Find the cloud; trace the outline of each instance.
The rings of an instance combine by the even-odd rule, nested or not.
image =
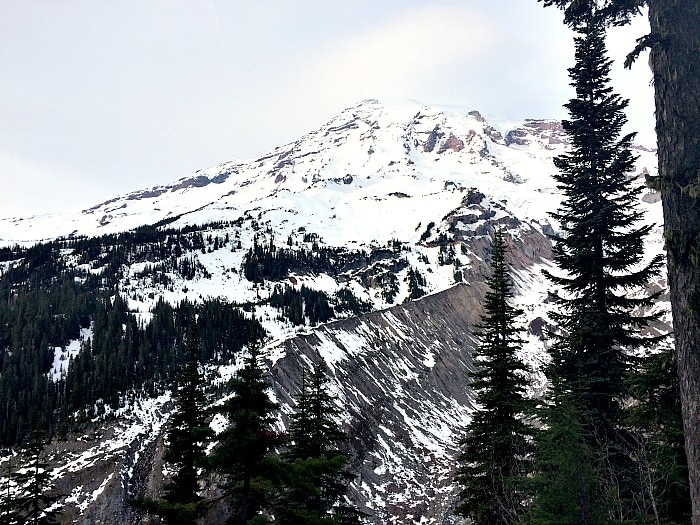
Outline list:
[[[0,184],[6,194],[11,195],[13,199],[3,199],[0,209],[0,218],[19,216],[29,216],[38,211],[49,211],[57,204],[52,196],[62,183],[63,175],[32,162],[17,157],[0,150]],[[44,204],[43,209],[39,210],[37,204],[38,199]]]
[[[613,65],[610,75],[615,89],[622,97],[629,99],[629,105],[626,112],[628,119],[628,125],[624,132],[638,132],[636,141],[648,147],[656,147],[654,107],[654,91],[651,83],[652,74],[648,66],[648,51],[643,53],[631,69],[625,69],[623,65],[626,55],[635,47],[636,39],[650,32],[646,8],[642,15],[634,18],[632,24],[623,27],[609,29],[606,42]]]
[[[476,63],[490,52],[497,40],[497,32],[487,19],[472,10],[463,7],[432,6],[414,10],[390,23],[345,39],[322,52],[321,56],[311,63],[305,76],[316,81],[314,90],[321,93],[333,91],[333,97],[355,101],[368,97],[386,96],[419,97],[434,89],[441,82],[440,77],[459,66],[463,68],[465,62]]]
[[[0,218],[17,217],[27,217],[37,214],[51,213],[71,208],[80,208],[95,204],[114,195],[110,192],[109,185],[105,188],[86,177],[67,172],[54,165],[45,165],[39,161],[22,158],[15,154],[0,150],[0,186],[5,194],[11,197],[0,200]]]

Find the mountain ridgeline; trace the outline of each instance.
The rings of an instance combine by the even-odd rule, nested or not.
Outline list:
[[[548,286],[541,270],[551,267],[550,235],[558,228],[546,215],[560,203],[552,158],[567,149],[566,135],[557,122],[534,120],[511,126],[490,123],[477,112],[451,111],[417,105],[364,101],[293,143],[250,161],[225,163],[174,183],[124,195],[80,212],[0,221],[0,443],[12,452],[36,430],[53,439],[43,452],[52,471],[59,523],[135,523],[144,513],[124,503],[138,497],[157,497],[165,484],[163,455],[173,382],[187,359],[187,334],[196,319],[207,402],[213,406],[228,395],[227,380],[239,370],[253,333],[259,334],[272,398],[279,404],[274,431],[287,431],[302,377],[317,364],[325,363],[341,426],[349,438],[345,445],[351,477],[347,495],[372,523],[460,523],[454,512],[459,490],[454,480],[459,443],[475,406],[467,376],[473,370],[474,326],[479,323],[489,270],[492,232],[502,229],[514,283],[516,307],[523,309],[521,358],[531,367],[529,395],[539,396],[543,388],[542,364],[550,319]],[[660,206],[654,193],[647,193],[640,202],[651,222],[658,221]],[[637,173],[654,169],[654,153],[640,147]],[[652,255],[663,251],[658,227],[652,226],[648,249]],[[0,477],[18,466],[15,454],[0,457]],[[201,490],[216,500],[217,486],[210,478]],[[207,523],[217,523],[225,509],[211,509]],[[221,431],[221,418],[212,415],[211,428]]]

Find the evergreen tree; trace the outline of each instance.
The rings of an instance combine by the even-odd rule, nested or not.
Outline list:
[[[604,28],[595,9],[577,28],[580,34],[575,40],[576,63],[569,71],[577,95],[567,105],[571,118],[563,123],[572,144],[570,152],[554,159],[559,172],[555,177],[564,196],[561,206],[552,216],[559,222],[562,234],[554,244],[554,260],[564,275],[546,274],[562,291],[554,297],[559,310],[551,314],[562,332],[550,350],[551,360],[547,373],[554,387],[550,390],[548,410],[561,410],[564,403],[575,408],[567,413],[577,415],[576,427],[581,429],[587,446],[603,463],[601,489],[594,493],[599,500],[587,503],[593,508],[606,510],[609,520],[625,520],[637,511],[630,502],[632,485],[629,481],[634,466],[625,458],[624,447],[626,438],[621,404],[628,394],[625,379],[630,369],[629,350],[657,342],[658,338],[642,338],[638,332],[656,318],[655,314],[635,314],[652,307],[658,294],[646,294],[644,289],[657,274],[662,261],[660,255],[643,264],[644,242],[651,226],[638,226],[641,216],[635,203],[642,188],[631,179],[635,158],[629,150],[634,133],[620,137],[627,102],[614,93],[609,86],[610,61],[605,57]],[[556,426],[567,418],[553,418],[545,414],[542,420],[555,422],[544,431],[569,435]],[[551,473],[550,484],[564,478],[544,468],[543,474]],[[561,443],[562,447],[574,448],[576,443]],[[548,460],[540,449],[540,462]],[[535,507],[543,505],[535,498]]]
[[[525,396],[527,366],[516,356],[521,344],[516,325],[517,317],[523,312],[510,304],[513,296],[512,286],[505,257],[506,247],[502,232],[496,229],[493,240],[491,263],[492,276],[487,281],[490,288],[485,297],[483,315],[477,331],[479,345],[474,354],[476,369],[470,376],[477,406],[462,443],[463,451],[459,459],[461,465],[458,471],[457,481],[462,485],[461,502],[457,509],[458,514],[469,517],[475,525],[507,524],[516,523],[523,512],[524,494],[524,478],[530,471],[530,428],[524,420],[531,403]]]
[[[14,509],[23,518],[19,523],[30,525],[56,525],[56,511],[47,510],[58,499],[56,495],[51,495],[51,475],[48,464],[43,460],[42,456],[46,443],[40,432],[35,431],[31,433],[30,440],[22,452],[28,461],[25,467],[14,473],[13,478],[17,486],[17,490],[14,498]]]
[[[424,278],[419,271],[410,266],[407,276],[408,288],[408,296],[406,300],[414,300],[419,298],[425,295],[423,287],[426,283]]]
[[[629,451],[637,460],[639,476],[638,501],[641,508],[658,522],[680,524],[689,522],[691,513],[688,477],[688,467],[684,445],[683,427],[676,362],[672,347],[666,347],[642,360],[635,368],[629,379],[630,391],[633,401],[627,412],[628,422],[632,429],[628,446]]]
[[[265,378],[266,374],[262,364],[257,335],[261,327],[254,322],[253,333],[244,365],[230,380],[229,387],[232,395],[220,408],[219,412],[227,418],[229,425],[219,436],[219,443],[212,453],[211,462],[213,468],[225,477],[223,487],[227,494],[232,495],[233,513],[226,523],[232,525],[244,525],[250,523],[267,523],[266,519],[259,513],[269,507],[270,498],[277,475],[278,462],[273,453],[275,447],[281,444],[281,437],[271,428],[275,418],[274,412],[277,406],[267,394],[268,384]]]
[[[677,364],[681,388],[680,392],[693,507],[693,525],[700,525],[700,410],[696,409],[700,395],[700,325],[697,321],[700,310],[700,259],[697,248],[700,237],[700,212],[697,205],[700,188],[698,173],[700,164],[700,106],[696,103],[700,96],[700,39],[697,34],[700,23],[700,11],[697,0],[541,0],[547,5],[555,5],[565,10],[565,23],[575,26],[586,13],[586,7],[593,3],[600,8],[610,24],[621,25],[640,12],[642,6],[647,5],[650,33],[639,38],[637,45],[624,64],[629,67],[644,49],[650,49],[649,65],[653,73],[656,109],[656,129],[658,141],[659,176],[650,182],[661,192],[664,216],[664,234],[668,256],[668,279],[673,318]]]
[[[199,481],[198,468],[204,465],[206,440],[210,437],[211,431],[205,419],[205,400],[203,390],[204,379],[199,369],[200,348],[197,323],[193,322],[190,328],[187,343],[187,360],[176,381],[174,389],[175,410],[170,419],[164,459],[175,472],[171,480],[164,487],[165,494],[163,500],[144,498],[134,501],[132,505],[164,518],[165,525],[196,525],[196,519],[202,515],[206,509],[205,501],[199,494]]]
[[[0,525],[17,525],[22,522],[15,498],[15,492],[13,488],[12,472],[13,458],[13,453],[11,449],[6,449],[1,451],[3,456],[7,453],[6,465],[0,475],[5,482],[0,487]]]
[[[604,499],[604,474],[605,464],[596,447],[591,445],[588,438],[587,418],[577,405],[577,401],[571,393],[563,390],[561,384],[553,384],[551,390],[550,397],[555,400],[543,413],[542,421],[546,426],[546,431],[537,433],[535,442],[537,451],[536,472],[532,484],[535,497],[527,513],[526,523],[533,525],[551,525],[572,524],[589,525],[607,523],[607,507],[600,504]]]
[[[698,299],[700,295],[700,259],[697,255],[697,247],[700,236],[700,213],[697,203],[700,187],[698,168],[700,164],[700,106],[696,102],[700,97],[700,42],[697,29],[700,25],[700,13],[697,0],[594,0],[604,13],[609,24],[618,25],[629,23],[631,17],[638,14],[641,6],[647,5],[650,33],[639,38],[637,46],[627,57],[624,66],[629,67],[644,49],[650,50],[648,63],[653,73],[656,109],[656,129],[658,141],[659,176],[648,180],[661,194],[664,216],[664,237],[666,241],[668,278],[673,317],[675,344],[689,473],[694,525],[700,525],[700,414],[696,403],[700,396],[700,325],[697,321],[700,309]],[[579,24],[588,2],[580,0],[541,0],[547,5],[554,5],[565,10],[565,23],[571,26]]]
[[[564,196],[560,209],[552,215],[560,224],[563,235],[557,239],[554,248],[554,261],[566,276],[547,276],[565,292],[555,297],[559,310],[552,314],[564,334],[552,351],[554,370],[576,394],[597,425],[606,433],[620,421],[620,402],[625,394],[624,376],[630,365],[623,349],[638,347],[653,340],[638,338],[638,331],[654,319],[653,315],[634,315],[635,309],[652,306],[658,295],[630,294],[631,291],[642,291],[658,273],[662,260],[661,254],[642,267],[644,245],[650,226],[637,226],[642,216],[635,203],[642,188],[629,179],[636,161],[629,148],[634,134],[618,138],[625,121],[624,110],[628,104],[609,88],[610,61],[605,56],[604,29],[592,12],[588,23],[580,29],[581,35],[575,39],[576,63],[570,73],[577,97],[566,104],[572,119],[563,122],[572,144],[572,151],[554,159],[559,172],[555,177]]]
[[[359,523],[360,512],[340,501],[352,476],[347,472],[348,455],[339,448],[348,439],[336,420],[340,411],[335,403],[335,398],[327,392],[327,374],[324,364],[314,364],[309,379],[303,374],[296,410],[291,419],[288,448],[283,456],[285,476],[282,489],[275,508],[276,521],[284,525],[310,525]]]

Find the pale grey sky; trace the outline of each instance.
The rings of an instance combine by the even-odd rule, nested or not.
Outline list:
[[[319,127],[341,110],[366,98],[398,97],[473,109],[508,120],[566,117],[562,105],[572,95],[566,70],[573,63],[571,35],[561,24],[561,13],[531,0],[353,0],[146,0],[97,2],[90,0],[0,0],[0,218],[89,206],[128,191],[163,184],[221,162],[257,156]],[[628,116],[643,143],[653,147],[653,104],[649,69],[642,63],[631,71],[614,72],[617,91],[633,100]],[[615,58],[621,58],[645,30],[642,17],[636,28],[619,31],[611,45]]]

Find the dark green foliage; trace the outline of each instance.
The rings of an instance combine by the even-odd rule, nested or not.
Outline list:
[[[203,515],[206,509],[206,503],[199,493],[199,480],[198,469],[205,465],[205,448],[207,439],[211,437],[212,432],[206,421],[205,400],[203,390],[204,380],[199,369],[200,353],[197,324],[193,323],[189,331],[187,343],[187,359],[175,382],[173,398],[176,404],[175,410],[169,421],[164,459],[174,471],[174,475],[164,488],[164,500],[142,499],[132,502],[134,506],[148,511],[163,518],[165,525],[195,525],[195,520]]]
[[[288,285],[282,286],[276,285],[270,298],[270,305],[274,307],[282,309],[283,315],[296,325],[305,325],[307,316],[311,325],[315,325],[321,322],[325,322],[329,320],[335,315],[329,303],[329,297],[323,292],[314,290],[309,288],[304,285],[298,290]]]
[[[32,432],[29,441],[22,451],[24,458],[24,468],[14,473],[12,477],[17,486],[12,502],[11,515],[13,510],[22,518],[16,524],[29,525],[55,525],[57,516],[56,512],[46,510],[59,498],[52,494],[51,473],[47,464],[42,457],[46,444],[40,432]]]
[[[394,302],[399,291],[399,283],[397,275],[393,271],[389,270],[382,274],[379,280],[382,290],[382,296],[386,302],[391,304]]]
[[[16,244],[12,246],[6,246],[0,247],[0,262],[4,262],[13,261],[21,258],[25,250],[21,247]]]
[[[183,525],[197,524],[196,520],[205,514],[207,507],[207,501],[201,500],[196,502],[184,503],[161,501],[154,500],[149,498],[139,498],[126,502],[131,506],[142,510],[150,514],[162,517],[162,524]]]
[[[253,247],[248,250],[243,262],[243,274],[250,282],[261,283],[267,280],[278,281],[288,277],[290,272],[298,271],[307,272],[326,272],[334,275],[366,259],[364,254],[336,248],[321,247],[314,243],[311,250],[303,248],[295,249],[277,247],[271,239],[268,244],[261,244],[256,237]],[[312,236],[304,239],[313,240]]]
[[[162,301],[156,304],[151,322],[143,328],[135,316],[127,311],[126,303],[117,295],[113,301],[99,302],[93,317],[93,336],[91,345],[84,348],[74,360],[65,379],[69,411],[77,410],[94,399],[103,399],[106,404],[117,407],[120,402],[120,398],[133,388],[139,388],[149,395],[162,391],[175,377],[186,357],[184,343],[186,330],[198,314],[201,319],[199,332],[205,349],[202,357],[205,362],[229,360],[241,349],[251,331],[250,323],[236,307],[218,300],[208,301],[198,306],[185,301],[174,307]]]
[[[598,0],[537,0],[547,6],[555,6],[565,11],[565,23],[573,28],[578,28],[585,24],[592,9],[597,11],[601,19],[612,25],[624,25],[629,23],[630,19],[639,13],[641,8],[646,2],[646,0],[603,0],[602,2]]]
[[[336,420],[340,412],[333,397],[327,391],[327,374],[324,364],[314,364],[309,378],[303,374],[295,413],[292,417],[289,432],[289,444],[284,454],[283,485],[275,505],[276,522],[289,525],[308,524],[359,523],[360,512],[340,502],[352,477],[347,471],[348,454],[341,450],[347,439]]]
[[[680,392],[689,470],[689,483],[694,525],[700,524],[700,414],[696,407],[700,396],[700,325],[697,320],[700,313],[700,259],[698,249],[700,238],[700,216],[698,212],[700,152],[700,107],[696,102],[700,96],[700,40],[698,36],[700,13],[697,0],[546,0],[545,5],[554,5],[565,10],[565,23],[576,28],[587,14],[585,8],[595,4],[607,24],[625,24],[642,5],[647,7],[650,33],[637,39],[637,44],[624,61],[628,68],[644,50],[650,50],[648,63],[653,75],[659,171],[657,176],[647,178],[649,184],[660,192],[663,206],[665,243],[667,258],[667,278],[672,308],[678,373],[683,387]]]
[[[161,300],[154,306],[152,320],[146,324],[128,310],[127,292],[120,293],[120,284],[130,263],[145,263],[137,278],[157,287],[172,287],[173,278],[194,279],[209,275],[194,253],[221,249],[232,241],[228,235],[216,235],[223,223],[174,229],[165,221],[161,224],[138,228],[134,231],[92,238],[67,238],[23,248],[18,246],[1,249],[0,258],[10,262],[0,280],[0,443],[11,445],[25,438],[32,429],[40,427],[63,434],[86,420],[105,414],[107,406],[117,407],[125,402],[127,393],[136,391],[148,395],[162,392],[173,379],[185,358],[184,341],[187,328],[195,315],[199,314],[204,363],[229,361],[250,337],[250,324],[237,307],[219,300],[205,300],[200,306],[184,301],[178,305],[169,305]],[[383,253],[370,254],[315,246],[311,248],[276,253],[286,270],[338,272],[387,255]],[[335,315],[330,298],[326,294],[303,287],[298,293],[280,292],[287,314],[296,324],[308,320],[313,324],[330,320]],[[92,327],[92,338],[72,360],[64,377],[54,382],[47,375],[53,362],[54,347],[63,347],[80,336],[80,328]],[[341,290],[335,298],[337,313],[368,311],[372,306],[359,300],[348,290]],[[277,270],[266,268],[265,250],[256,245],[253,251],[261,255],[267,278]],[[318,236],[308,236],[315,244]]]
[[[610,61],[606,58],[603,28],[592,21],[583,34],[576,38],[576,65],[569,71],[578,97],[566,104],[572,118],[563,123],[572,143],[572,151],[554,159],[559,172],[555,177],[565,197],[560,209],[552,215],[561,225],[563,234],[554,245],[554,261],[566,275],[547,276],[565,292],[555,297],[558,309],[553,316],[564,334],[551,351],[553,361],[550,373],[561,377],[565,388],[573,391],[599,431],[611,435],[620,420],[620,403],[626,393],[624,378],[629,365],[624,348],[634,348],[657,341],[638,337],[639,329],[656,319],[655,315],[635,315],[637,309],[652,307],[658,294],[646,295],[643,291],[658,273],[662,260],[661,254],[640,268],[649,226],[636,226],[642,217],[636,206],[636,200],[641,190],[639,184],[629,179],[636,159],[629,150],[633,134],[618,138],[625,121],[624,110],[627,105],[609,86]],[[632,296],[631,291],[642,292]]]
[[[640,476],[638,498],[647,515],[657,517],[661,523],[680,524],[689,522],[691,513],[688,480],[688,466],[685,452],[678,377],[675,358],[672,347],[665,347],[660,351],[645,358],[635,367],[629,378],[630,394],[635,400],[627,412],[628,422],[632,430],[627,448],[636,459]]]
[[[270,297],[270,305],[282,310],[282,315],[295,325],[304,325],[308,321],[313,326],[333,319],[336,315],[349,311],[356,315],[371,311],[372,305],[357,298],[347,287],[338,291],[333,298],[336,307],[331,306],[332,300],[325,292],[314,290],[303,285],[298,289],[286,284],[284,286],[276,284]]]
[[[408,289],[408,300],[414,300],[419,298],[425,295],[424,286],[426,286],[426,282],[425,279],[420,272],[412,267],[410,267],[407,275]]]
[[[10,445],[25,438],[33,428],[53,429],[55,407],[65,401],[65,391],[58,385],[51,382],[47,375],[53,363],[55,346],[65,345],[68,341],[79,337],[81,327],[89,323],[89,315],[95,307],[95,299],[83,292],[72,279],[56,277],[48,286],[44,286],[33,276],[20,290],[4,279],[0,280],[0,293],[5,299],[0,302],[0,407],[0,442]]]
[[[533,525],[551,525],[574,524],[588,525],[609,523],[609,506],[605,503],[604,476],[604,458],[599,452],[599,447],[590,444],[590,430],[586,424],[587,418],[576,405],[576,401],[571,395],[559,390],[560,385],[553,385],[555,403],[543,410],[543,423],[547,425],[547,430],[537,434],[536,444],[537,456],[537,474],[534,478],[532,487],[536,496],[524,522]]]
[[[310,375],[303,374],[295,412],[292,416],[289,431],[289,443],[286,455],[287,459],[303,459],[337,454],[340,446],[347,440],[347,436],[342,430],[336,420],[340,414],[340,410],[336,404],[335,399],[327,390],[328,381],[326,368],[324,364],[314,364]]]
[[[59,249],[70,250],[57,242],[28,249],[16,254],[25,256],[25,263],[15,266],[0,277],[0,374],[0,443],[11,445],[23,440],[32,429],[41,427],[53,432],[66,432],[85,418],[100,416],[105,407],[96,401],[115,407],[123,402],[123,396],[132,389],[140,390],[149,395],[162,391],[174,378],[185,358],[184,337],[191,320],[199,314],[201,318],[200,335],[205,351],[202,356],[205,362],[230,360],[250,337],[250,324],[237,307],[219,300],[207,300],[197,305],[184,301],[174,307],[160,300],[154,308],[152,320],[146,326],[128,310],[126,298],[111,289],[111,277],[106,269],[104,281],[83,275],[82,270],[72,269],[59,262]],[[64,378],[53,382],[47,375],[53,363],[55,347],[64,347],[72,340],[79,339],[80,329],[92,326],[92,338],[73,359]],[[145,256],[149,251],[132,242],[123,234],[128,249],[105,246],[94,240],[64,241],[68,245],[78,245],[99,258],[102,253],[114,258],[114,266],[119,267],[124,257]],[[164,242],[164,250],[171,250],[168,243],[178,237],[174,235]],[[75,255],[80,260],[87,255],[81,251]]]
[[[427,226],[425,231],[421,234],[420,241],[420,242],[424,242],[428,240],[432,234],[432,230],[435,225],[435,223],[431,221]]]
[[[363,301],[354,295],[352,291],[348,288],[341,288],[335,295],[335,300],[336,304],[335,308],[338,313],[350,312],[355,315],[366,313],[372,310],[372,306],[371,303]]]
[[[476,396],[476,407],[462,443],[463,451],[459,459],[460,465],[457,478],[462,487],[461,502],[457,509],[458,514],[469,517],[475,525],[505,524],[516,523],[524,512],[525,490],[525,478],[531,471],[531,429],[524,419],[530,411],[530,402],[525,396],[527,366],[516,356],[521,344],[517,319],[523,312],[511,306],[513,291],[505,258],[506,248],[501,230],[497,230],[494,235],[491,262],[492,275],[487,282],[490,288],[484,299],[484,311],[477,333],[479,344],[474,353],[475,371],[470,374],[471,386]]]
[[[628,453],[629,434],[625,428],[622,406],[629,393],[625,380],[631,366],[629,351],[658,342],[660,337],[641,337],[639,332],[659,317],[652,310],[658,294],[648,294],[644,290],[658,274],[662,259],[660,255],[643,264],[644,243],[651,227],[638,225],[642,215],[635,205],[642,187],[632,179],[635,158],[630,150],[633,133],[620,138],[627,102],[614,93],[609,85],[610,61],[605,57],[604,28],[599,21],[600,12],[588,12],[577,27],[580,34],[575,40],[576,64],[569,71],[577,96],[566,105],[571,117],[562,123],[572,144],[571,151],[554,159],[559,172],[555,177],[564,196],[560,209],[551,215],[559,222],[563,234],[554,243],[554,261],[562,272],[547,276],[559,287],[560,294],[554,296],[557,309],[552,315],[561,332],[550,350],[551,361],[547,373],[552,385],[541,417],[547,426],[538,441],[539,488],[533,506],[542,523],[562,523],[574,515],[582,523],[635,520],[643,514],[635,502],[635,461]],[[550,449],[556,446],[579,453],[587,465],[572,464],[574,457],[563,453],[552,459]],[[579,492],[572,497],[572,478],[576,480]]]
[[[21,523],[21,518],[15,497],[13,487],[12,472],[17,460],[14,456],[13,450],[8,449],[0,450],[0,455],[4,462],[3,468],[0,472],[0,479],[4,480],[0,487],[0,524],[5,525],[15,525]]]
[[[226,523],[242,525],[264,519],[258,516],[260,511],[267,508],[278,476],[278,459],[273,455],[274,448],[281,444],[282,439],[272,428],[275,418],[274,412],[277,406],[266,393],[269,386],[265,378],[266,374],[261,361],[256,330],[252,337],[244,366],[230,379],[229,388],[232,395],[218,410],[228,420],[228,427],[218,436],[219,442],[213,451],[210,459],[212,468],[224,476],[223,488],[232,499],[233,513]]]
[[[447,238],[445,234],[441,234],[438,242],[442,243],[440,246],[438,254],[438,264],[442,266],[445,265],[455,265],[457,262],[456,256],[456,252],[455,248],[453,244],[448,244]]]
[[[328,302],[328,296],[323,292],[313,290],[303,285],[300,290],[300,294],[304,302],[304,315],[309,318],[309,323],[313,326],[321,323],[326,322],[332,318],[334,313]]]

